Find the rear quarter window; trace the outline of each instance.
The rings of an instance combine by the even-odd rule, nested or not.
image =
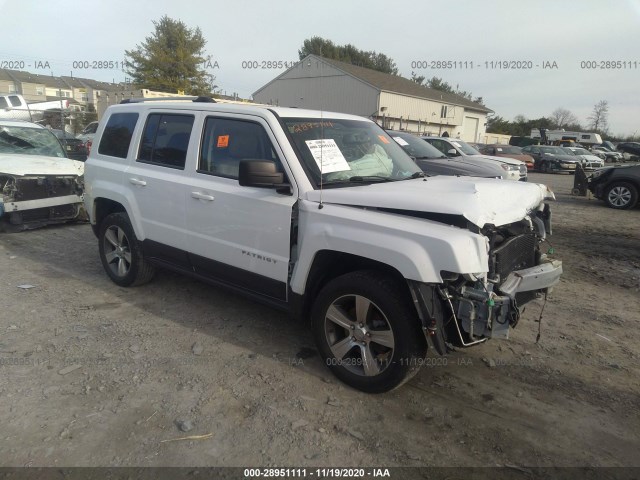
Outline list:
[[[139,116],[138,113],[114,113],[109,118],[102,135],[98,150],[98,154],[122,158],[126,158],[128,153],[129,148],[135,127]]]

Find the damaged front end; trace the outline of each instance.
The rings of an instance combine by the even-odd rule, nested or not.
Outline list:
[[[0,185],[2,197],[0,204],[0,217],[5,222],[14,227],[18,226],[22,229],[34,228],[49,224],[65,222],[78,219],[82,215],[83,189],[82,177],[77,175],[12,175],[0,173]]]
[[[436,285],[410,282],[411,291],[422,320],[425,333],[440,354],[444,354],[452,346],[470,346],[484,341],[489,338],[508,338],[509,328],[517,325],[525,304],[545,294],[553,285],[557,284],[562,273],[562,262],[550,259],[541,249],[551,231],[551,217],[549,206],[545,203],[521,221],[498,227],[487,225],[476,231],[487,238],[489,258],[488,271],[475,274],[460,274],[452,272],[440,272],[444,283]]]

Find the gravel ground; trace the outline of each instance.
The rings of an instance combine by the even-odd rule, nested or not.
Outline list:
[[[126,290],[113,284],[104,273],[98,257],[97,241],[86,223],[0,235],[0,399],[0,464],[4,466],[289,466],[640,466],[640,354],[640,211],[613,211],[597,200],[570,196],[573,176],[532,174],[529,180],[548,183],[557,194],[552,242],[558,258],[564,260],[564,277],[548,299],[543,316],[540,341],[536,343],[542,300],[531,303],[508,341],[494,341],[444,357],[429,356],[421,372],[396,392],[370,396],[353,390],[336,381],[318,358],[306,326],[251,301],[172,273],[160,272],[151,284]]]

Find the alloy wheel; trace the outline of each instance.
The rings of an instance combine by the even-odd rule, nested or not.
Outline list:
[[[632,192],[628,188],[624,186],[615,186],[609,191],[608,196],[608,200],[610,204],[616,207],[623,207],[627,205],[631,200],[632,196]]]
[[[337,365],[341,365],[351,372],[361,376],[375,376],[380,374],[389,366],[392,359],[395,346],[395,341],[393,331],[387,317],[375,303],[363,296],[357,295],[345,295],[335,300],[328,309],[325,316],[324,327],[327,342]]]
[[[129,241],[123,229],[113,224],[105,231],[103,243],[105,260],[113,274],[119,277],[125,277],[128,273],[131,267],[131,251]]]

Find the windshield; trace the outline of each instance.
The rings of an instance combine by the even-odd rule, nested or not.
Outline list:
[[[521,148],[515,146],[505,145],[498,145],[500,146],[495,146],[495,150],[497,154],[517,154],[519,155],[523,153],[521,149]]]
[[[557,155],[567,155],[566,151],[564,151],[562,147],[542,146],[544,147],[540,147],[541,152],[543,153],[547,153]]]
[[[322,182],[327,184],[334,183],[405,180],[422,171],[394,140],[393,141],[377,124],[367,121],[338,119],[298,118],[284,118],[283,121],[298,151],[306,171],[312,181],[318,185],[322,176]]]
[[[580,148],[576,148],[573,150],[575,154],[580,155],[593,155],[588,150]]]
[[[39,155],[65,158],[66,156],[62,147],[56,137],[48,130],[35,128],[15,126],[0,126],[0,153],[5,154],[16,154]]]
[[[465,142],[457,139],[455,140],[449,140],[450,143],[465,154],[468,155],[482,155],[479,151],[475,149]]]
[[[388,134],[410,155],[418,159],[431,158],[447,158],[444,154],[430,144],[411,134],[389,131]]]

